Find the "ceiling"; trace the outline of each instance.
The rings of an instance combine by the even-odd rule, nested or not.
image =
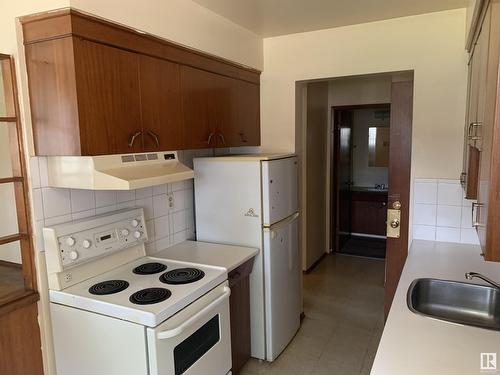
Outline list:
[[[257,34],[264,37],[268,37],[356,24],[406,16],[459,8],[466,8],[468,0],[193,0],[197,3]]]

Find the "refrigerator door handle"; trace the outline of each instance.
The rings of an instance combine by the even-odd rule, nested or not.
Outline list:
[[[263,230],[267,232],[270,231],[278,230],[287,226],[299,217],[299,212],[295,212],[295,213],[284,219],[269,226],[265,226]]]

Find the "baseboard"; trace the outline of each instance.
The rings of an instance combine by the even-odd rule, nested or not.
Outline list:
[[[311,266],[304,271],[302,272],[305,274],[307,274],[311,272],[324,258],[327,254],[328,253],[323,253],[321,257],[314,262]]]
[[[14,268],[22,268],[22,264],[12,262],[3,260],[0,260],[0,266],[2,266]]]

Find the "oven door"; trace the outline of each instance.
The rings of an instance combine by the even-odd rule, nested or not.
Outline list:
[[[147,333],[150,375],[220,375],[227,374],[231,369],[231,353],[229,303],[230,290],[226,282],[221,284],[155,328],[148,328]]]

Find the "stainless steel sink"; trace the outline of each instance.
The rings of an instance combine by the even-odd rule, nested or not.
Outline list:
[[[446,321],[493,330],[500,330],[500,289],[492,287],[460,282],[426,278],[414,280],[409,287],[407,295],[407,303],[410,310],[414,313],[433,318]]]

